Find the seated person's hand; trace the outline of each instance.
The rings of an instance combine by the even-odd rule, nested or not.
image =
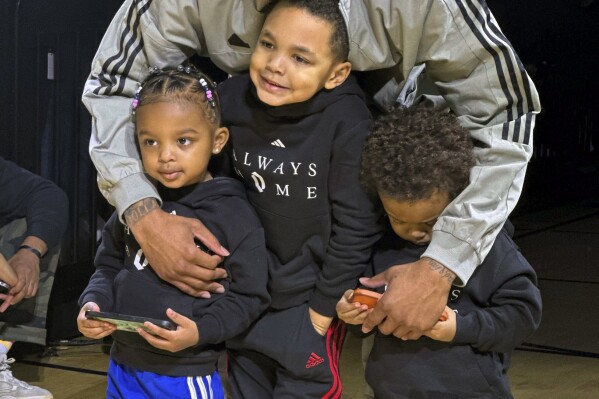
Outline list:
[[[328,329],[333,319],[332,317],[323,316],[315,311],[309,307],[309,313],[310,319],[314,328],[319,335],[325,336]]]
[[[146,321],[144,325],[156,335],[153,335],[140,328],[137,331],[149,344],[159,349],[175,352],[197,345],[199,343],[200,337],[197,325],[193,320],[180,314],[169,308],[166,312],[167,317],[177,325],[177,329],[175,331],[164,329]]]
[[[39,286],[40,268],[40,259],[34,254],[27,250],[18,250],[8,261],[8,263],[17,276],[17,280],[8,293],[11,299],[7,298],[0,308],[0,311],[4,311],[9,305],[15,305],[25,298],[30,298],[36,295]]]
[[[366,317],[372,310],[366,305],[355,302],[350,302],[354,291],[352,290],[347,290],[339,301],[336,307],[337,314],[339,318],[347,324],[358,325],[363,323]]]
[[[430,330],[425,331],[424,335],[429,337],[435,340],[446,342],[451,342],[454,338],[456,333],[457,327],[457,320],[456,313],[450,308],[446,306],[442,316],[446,316],[446,319],[438,321]]]
[[[99,306],[93,302],[89,302],[84,304],[79,313],[77,319],[78,328],[81,333],[88,338],[99,339],[106,337],[116,331],[116,327],[114,324],[103,321],[87,319],[85,315],[86,310],[95,311],[100,311]]]

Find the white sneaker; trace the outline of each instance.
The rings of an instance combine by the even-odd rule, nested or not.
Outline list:
[[[44,389],[30,385],[13,377],[12,373],[10,370],[10,365],[16,361],[12,358],[7,359],[6,354],[0,354],[0,398],[5,399],[52,399],[53,395],[48,391]]]

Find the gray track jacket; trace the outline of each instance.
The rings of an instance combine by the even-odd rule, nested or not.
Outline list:
[[[428,76],[478,144],[475,151],[478,162],[471,172],[471,184],[446,209],[435,225],[432,241],[424,255],[436,260],[453,270],[464,285],[488,253],[498,232],[516,204],[522,190],[527,163],[532,153],[532,134],[535,116],[540,110],[538,93],[510,44],[500,30],[486,5],[476,0],[340,0],[340,6],[347,21],[350,38],[350,57],[354,70],[362,71],[386,68],[394,75],[375,98],[387,110],[394,104],[412,67],[425,64]],[[246,71],[263,19],[261,11],[269,0],[126,0],[109,26],[93,61],[91,73],[85,86],[83,100],[93,119],[90,153],[97,170],[100,190],[121,216],[131,204],[147,196],[160,199],[152,184],[146,180],[134,142],[133,125],[130,120],[130,103],[138,84],[147,74],[149,66],[176,66],[195,53],[209,57],[220,68],[230,73]]]

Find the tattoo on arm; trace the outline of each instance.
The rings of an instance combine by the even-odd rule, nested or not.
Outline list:
[[[456,274],[454,273],[449,269],[444,266],[440,263],[433,259],[429,258],[425,258],[428,263],[431,270],[438,271],[441,276],[449,281],[450,284],[452,284],[456,277]]]
[[[147,214],[154,209],[159,208],[158,202],[153,198],[144,198],[129,207],[124,213],[124,218],[128,226],[134,225],[143,217]]]

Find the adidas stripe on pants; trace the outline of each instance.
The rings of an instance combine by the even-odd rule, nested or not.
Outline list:
[[[335,318],[325,337],[315,332],[309,317],[307,303],[299,306],[282,310],[271,310],[266,313],[245,333],[228,343],[228,367],[229,381],[234,398],[328,398],[340,398],[342,389],[339,374],[339,357],[345,334],[345,325]]]

